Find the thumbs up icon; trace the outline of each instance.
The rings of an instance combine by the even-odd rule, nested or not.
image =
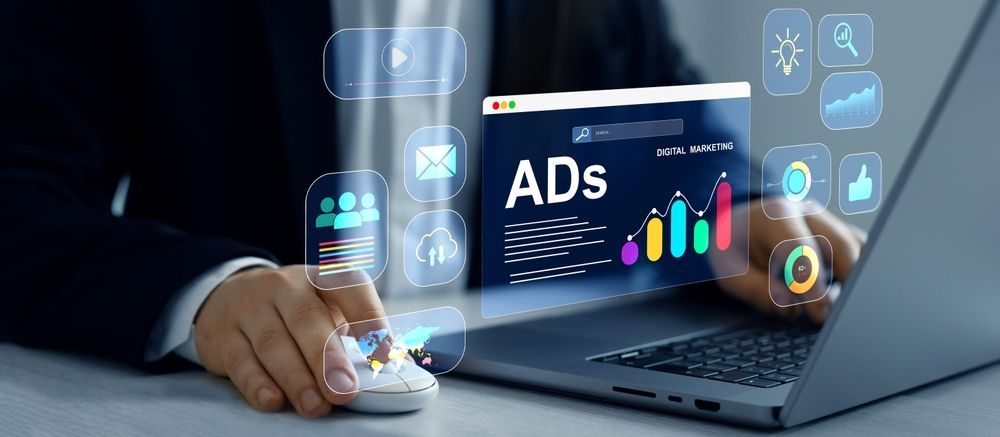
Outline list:
[[[852,202],[869,200],[871,198],[873,191],[873,182],[872,178],[868,176],[868,171],[867,164],[863,164],[857,179],[853,182],[849,183],[848,190],[848,201]]]

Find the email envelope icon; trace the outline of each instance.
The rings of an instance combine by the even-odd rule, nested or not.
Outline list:
[[[451,178],[457,175],[457,150],[454,144],[448,144],[446,145],[438,145],[418,147],[416,150],[416,157],[415,161],[417,180],[429,180]]]

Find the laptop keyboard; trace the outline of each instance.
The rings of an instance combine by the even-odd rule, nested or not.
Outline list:
[[[796,381],[806,361],[820,328],[808,325],[770,325],[765,327],[743,329],[667,343],[657,346],[596,358],[595,361],[703,378],[763,388],[769,388]]]

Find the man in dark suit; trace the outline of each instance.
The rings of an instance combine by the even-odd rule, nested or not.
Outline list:
[[[322,350],[329,332],[345,322],[385,316],[372,285],[321,295],[307,282],[301,266],[277,266],[302,262],[302,199],[310,182],[336,162],[340,136],[330,120],[343,110],[322,86],[320,53],[332,29],[330,1],[286,2],[276,0],[204,2],[120,2],[5,2],[0,15],[0,230],[2,237],[0,339],[34,346],[85,352],[144,366],[172,352],[201,364],[210,372],[229,377],[253,407],[263,410],[281,409],[287,399],[302,416],[322,416],[353,397],[329,391],[327,384],[344,393],[357,385],[357,377],[342,351]],[[496,29],[518,29],[491,39],[490,77],[483,78],[491,95],[679,84],[696,80],[668,38],[664,12],[658,1],[558,1],[512,0],[481,4]],[[760,238],[761,245],[807,233],[826,234],[849,267],[861,242],[852,230],[828,218],[793,221]],[[765,290],[747,281],[729,284],[738,296],[762,308],[771,309]],[[115,214],[111,209],[116,189],[127,189],[127,205]],[[164,352],[158,345],[175,336],[179,324],[183,335]],[[601,64],[585,53],[603,52],[609,61]]]

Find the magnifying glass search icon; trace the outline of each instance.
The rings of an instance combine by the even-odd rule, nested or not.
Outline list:
[[[849,23],[841,22],[836,27],[833,35],[836,46],[840,48],[848,48],[855,58],[859,57],[859,53],[853,45],[853,30]]]
[[[582,139],[587,138],[589,138],[590,134],[590,129],[587,127],[583,127],[585,128],[582,128],[579,134],[574,140],[574,142],[578,142]]]

